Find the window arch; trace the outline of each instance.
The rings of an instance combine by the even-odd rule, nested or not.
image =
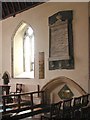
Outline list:
[[[12,68],[13,73],[12,71],[13,75],[12,74],[13,78],[34,78],[34,32],[31,26],[23,22],[18,28],[15,33],[13,38],[13,42],[12,47],[13,48],[12,53],[12,67],[13,69]]]

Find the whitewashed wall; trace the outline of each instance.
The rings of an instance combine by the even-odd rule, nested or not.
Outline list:
[[[16,17],[11,17],[7,19],[2,21],[3,35],[2,48],[3,53],[2,58],[2,71],[3,73],[6,69],[11,75],[11,42],[13,34],[15,30],[20,23],[21,21],[25,21],[26,23],[30,24],[33,29],[35,33],[35,79],[11,79],[11,80],[10,84],[13,85],[17,82],[20,82],[28,85],[35,84],[40,84],[42,88],[42,86],[52,79],[59,76],[65,76],[72,79],[77,83],[86,91],[88,91],[88,81],[89,77],[88,72],[89,72],[88,67],[88,3],[81,3],[83,2],[78,3],[74,3],[66,2],[68,3],[59,2],[53,3],[45,3],[36,7],[16,15]],[[75,68],[76,69],[70,70],[56,70],[50,71],[48,68],[49,47],[49,32],[48,21],[48,17],[60,11],[64,11],[65,10],[73,10],[73,32],[74,50]],[[39,52],[43,52],[41,51],[45,52],[45,79],[41,80],[39,80],[39,73],[38,58]],[[10,87],[13,89],[14,89],[14,87]]]
[[[2,78],[1,80],[2,74],[2,21],[0,21],[0,84],[2,84]]]
[[[90,44],[90,1],[89,3],[89,7],[88,11],[89,17],[89,46]],[[88,90],[90,94],[90,79],[89,77],[88,86]],[[90,60],[88,61],[90,62]],[[89,48],[90,50],[90,47]],[[90,53],[89,52],[89,54],[90,54]],[[90,59],[90,58],[89,57],[89,59]],[[89,69],[90,71],[90,68]],[[90,73],[90,72],[89,71],[89,73]],[[89,64],[90,64],[90,63],[89,63]]]

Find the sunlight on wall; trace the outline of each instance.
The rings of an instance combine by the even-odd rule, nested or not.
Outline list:
[[[34,78],[34,36],[33,29],[29,26],[27,24],[23,23],[18,29],[15,34],[13,41],[13,72],[14,78]]]

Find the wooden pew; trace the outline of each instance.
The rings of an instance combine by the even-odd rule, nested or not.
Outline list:
[[[44,99],[44,91],[36,91],[34,92],[24,93],[9,95],[2,95],[2,106],[1,108],[2,120],[13,118],[11,119],[17,119],[24,118],[28,116],[32,116],[34,115],[42,112],[42,108],[45,108]],[[36,105],[34,101],[35,97],[35,94],[37,94],[37,98],[38,96],[41,100],[41,101],[40,103],[36,103]],[[13,97],[13,96],[15,97],[16,95],[17,99],[17,102],[13,102],[13,103],[9,101],[6,101],[9,99]],[[28,100],[22,99],[23,96],[26,96],[27,95],[31,98]],[[39,93],[39,97],[38,95]],[[25,112],[26,110],[26,114]]]

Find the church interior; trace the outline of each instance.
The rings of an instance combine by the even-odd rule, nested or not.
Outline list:
[[[23,1],[16,0],[15,2],[10,1],[6,1],[0,2],[0,120],[14,120],[18,119],[25,120],[83,120],[90,120],[90,2],[60,2],[60,0],[56,2],[52,0],[38,1],[37,2],[32,0],[30,1],[25,0]]]

